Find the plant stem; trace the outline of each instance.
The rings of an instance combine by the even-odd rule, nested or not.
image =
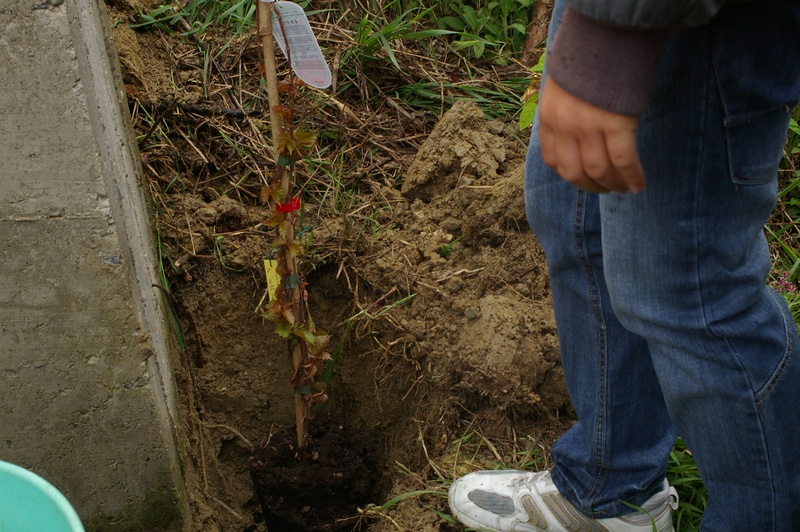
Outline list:
[[[279,110],[280,105],[272,26],[272,4],[258,1],[258,21],[259,35],[262,40],[263,57],[271,122],[273,149],[276,177],[280,182],[281,194],[285,202],[291,198],[292,186],[289,169],[280,163],[280,154],[278,148],[278,141],[284,133],[283,119]],[[305,448],[310,405],[301,391],[302,381],[302,368],[307,357],[305,343],[292,339],[289,345],[292,370],[292,383],[295,389],[294,396],[297,443],[299,453]],[[305,324],[306,318],[300,282],[295,282],[290,290],[285,290],[283,294],[288,294],[292,305],[292,310],[298,321]],[[281,251],[281,259],[284,264],[288,277],[298,279],[298,259],[290,248],[286,248]],[[295,212],[286,213],[287,228],[286,241],[291,242],[295,235]]]
[[[262,51],[267,89],[272,132],[273,150],[276,160],[278,156],[277,149],[277,142],[283,130],[282,121],[278,108],[280,101],[278,87],[277,70],[275,58],[273,34],[271,21],[273,9],[272,4],[258,1],[257,5],[258,17],[258,29],[262,42]]]

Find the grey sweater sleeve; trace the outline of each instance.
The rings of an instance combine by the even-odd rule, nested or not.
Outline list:
[[[590,18],[606,24],[623,27],[646,29],[652,29],[683,26],[698,26],[706,24],[729,0],[568,0],[571,7]]]
[[[639,115],[648,107],[663,52],[677,27],[708,23],[726,0],[701,0],[689,3],[688,9],[685,3],[665,0],[571,0],[565,11],[558,30],[548,51],[547,64],[548,75],[569,93],[589,103],[616,113],[628,115]],[[677,5],[685,6],[681,11]]]

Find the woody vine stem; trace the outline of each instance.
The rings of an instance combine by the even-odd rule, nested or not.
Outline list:
[[[266,81],[271,124],[275,169],[268,183],[268,193],[273,207],[267,225],[276,228],[277,237],[273,244],[277,259],[276,270],[280,277],[280,283],[274,291],[263,315],[274,322],[276,333],[287,339],[289,359],[292,371],[291,382],[293,386],[298,457],[302,459],[308,440],[308,424],[313,403],[327,399],[324,383],[314,380],[330,357],[326,350],[330,339],[328,335],[316,329],[307,308],[307,292],[300,266],[304,249],[297,237],[298,214],[301,204],[299,197],[293,196],[296,174],[296,165],[314,145],[317,135],[294,127],[294,113],[299,81],[290,75],[288,82],[278,84],[272,25],[273,15],[281,25],[280,13],[275,11],[272,3],[258,1],[258,29],[262,42],[263,68]],[[281,103],[281,92],[286,95],[287,105]],[[286,42],[287,58],[291,64],[290,49]]]

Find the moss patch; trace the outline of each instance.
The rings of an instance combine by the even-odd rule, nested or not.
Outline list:
[[[143,498],[132,502],[120,511],[113,514],[99,514],[85,522],[86,532],[101,532],[105,531],[126,532],[162,532],[181,531],[183,522],[181,512],[181,506],[175,492],[172,488],[172,479],[169,472],[165,472],[155,486],[146,492]]]

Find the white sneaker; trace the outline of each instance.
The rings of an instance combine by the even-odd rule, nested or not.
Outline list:
[[[654,495],[641,506],[647,513],[636,511],[628,515],[614,518],[596,519],[588,518],[577,511],[573,505],[566,501],[552,482],[549,471],[535,473],[510,470],[506,471],[480,471],[469,474],[454,481],[449,490],[448,499],[453,516],[466,526],[475,528],[500,532],[535,532],[539,531],[556,532],[651,532],[654,524],[657,532],[673,532],[672,511],[678,507],[678,493],[664,480],[663,489]]]

